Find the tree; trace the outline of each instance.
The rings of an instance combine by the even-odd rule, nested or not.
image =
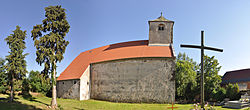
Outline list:
[[[196,62],[192,61],[194,60],[190,58],[184,53],[179,53],[177,58],[176,67],[176,81],[175,79],[176,85],[176,93],[177,97],[183,99],[188,100],[193,99],[195,94],[193,93],[196,91],[194,91],[197,85],[196,80],[196,71],[198,67],[197,68]]]
[[[6,69],[4,68],[5,60],[2,58],[0,58],[0,93],[6,93],[7,88],[8,90],[7,83],[7,78]]]
[[[40,75],[39,71],[34,71],[32,70],[29,74],[29,83],[31,87],[32,88],[30,88],[32,92],[41,92],[41,79],[39,73]]]
[[[176,81],[175,79],[176,85],[176,92],[177,98],[184,99],[194,99],[194,96],[200,94],[200,71],[199,66],[201,65],[196,65],[196,62],[195,62],[184,53],[183,54],[179,53],[177,57],[176,68]],[[217,99],[221,100],[225,96],[225,91],[224,89],[220,87],[221,80],[221,76],[218,75],[219,69],[220,71],[221,66],[219,66],[218,60],[213,57],[215,56],[210,57],[206,55],[204,57],[204,76],[205,88],[204,86],[205,92],[205,99],[209,101],[209,98]],[[224,94],[224,96],[220,97],[221,98],[215,97],[211,97],[219,94]]]
[[[218,60],[213,57],[215,56],[210,57],[206,55],[204,55],[204,84],[205,82],[204,87],[205,100],[210,100],[208,99],[213,97],[210,97],[215,95],[215,94],[218,90],[220,86],[221,80],[221,76],[218,75],[219,69],[220,71],[221,66],[219,66]],[[200,72],[199,70],[197,81],[199,82],[198,85],[200,88]]]
[[[45,74],[40,74],[40,72],[38,71],[32,71],[34,70],[30,71],[29,76],[29,83],[31,87],[32,88],[30,88],[32,92],[38,92],[47,93],[49,90],[50,88],[51,90],[50,79],[51,78],[47,78],[43,75]]]
[[[57,107],[56,96],[56,64],[59,60],[59,62],[63,59],[63,55],[67,46],[69,42],[65,40],[66,35],[69,31],[70,26],[66,19],[66,15],[65,10],[60,6],[50,6],[45,8],[45,17],[46,17],[42,22],[44,23],[34,26],[32,32],[32,37],[34,41],[34,44],[37,50],[36,52],[37,58],[36,57],[36,62],[41,65],[44,64],[44,70],[41,72],[44,74],[51,74],[52,86],[52,98],[51,105],[53,108]]]
[[[12,102],[14,97],[13,95],[14,93],[14,81],[22,79],[22,78],[27,72],[26,68],[26,64],[25,57],[29,54],[24,54],[23,52],[26,47],[25,45],[26,31],[22,31],[19,26],[16,26],[16,30],[13,31],[13,34],[12,34],[5,39],[5,40],[9,46],[10,49],[9,54],[6,58],[7,61],[6,68],[8,76],[8,80],[10,84],[11,89],[10,92],[10,102]]]

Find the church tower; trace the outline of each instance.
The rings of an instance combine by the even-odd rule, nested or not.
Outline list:
[[[149,44],[147,45],[152,46],[171,46],[173,43],[173,29],[174,21],[171,21],[167,19],[162,16],[162,12],[161,15],[161,16],[154,20],[150,21],[148,21],[149,25]]]

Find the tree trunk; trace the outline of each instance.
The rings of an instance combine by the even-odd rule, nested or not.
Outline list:
[[[56,96],[57,98],[56,93],[56,69],[53,70],[55,71],[51,74],[53,74],[53,78],[51,79],[53,79],[52,84],[52,96],[51,107],[53,108],[57,108],[57,105]],[[56,65],[55,60],[54,63],[53,61],[54,65]],[[54,82],[55,82],[55,83],[54,84]]]
[[[13,102],[14,96],[14,85],[13,87],[14,83],[13,75],[12,75],[10,83],[11,83],[10,86],[11,86],[10,95],[10,100],[8,101]]]

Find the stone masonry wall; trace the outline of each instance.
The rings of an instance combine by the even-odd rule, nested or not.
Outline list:
[[[57,97],[61,98],[74,99],[80,99],[80,80],[78,79],[74,79],[76,80],[69,80],[57,81]]]
[[[98,63],[91,65],[91,92],[90,97],[94,99],[105,100],[117,102],[136,102],[159,103],[171,103],[175,96],[175,86],[174,75],[175,63],[173,58],[137,58],[133,59],[127,59],[111,61]]]
[[[175,23],[171,22],[150,22],[149,29],[149,45],[158,44],[169,44],[173,43],[173,24]],[[164,24],[165,26],[164,30],[158,30],[159,23],[160,24]]]

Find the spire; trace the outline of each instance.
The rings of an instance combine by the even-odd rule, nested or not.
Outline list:
[[[171,21],[169,20],[164,17],[163,18],[163,13],[161,11],[161,16],[154,20],[151,21]]]

